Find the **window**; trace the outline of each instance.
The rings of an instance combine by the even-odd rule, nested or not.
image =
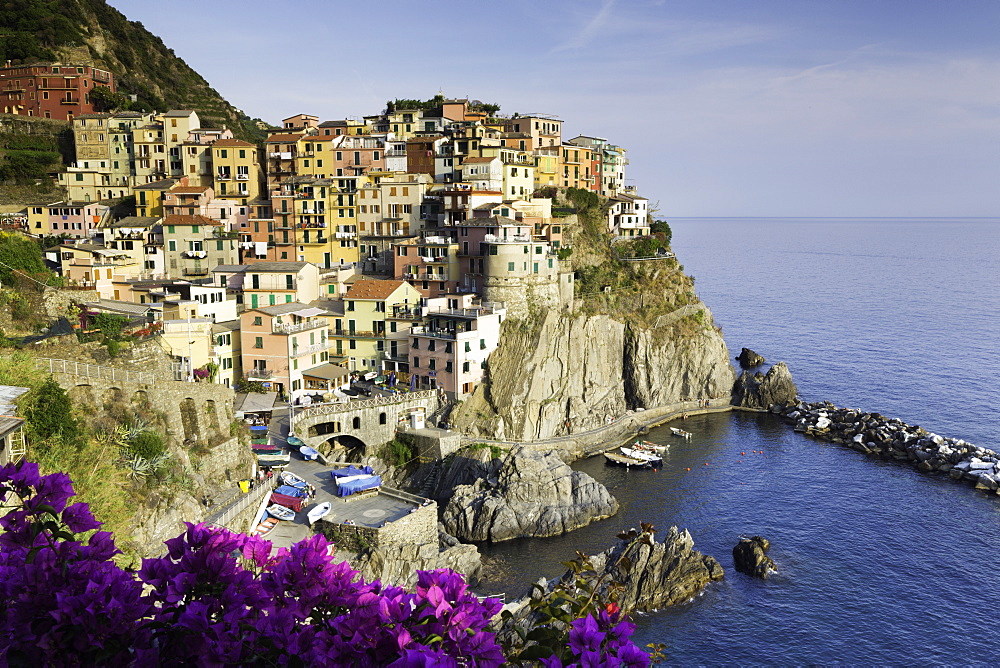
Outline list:
[[[258,317],[254,317],[253,324],[255,326],[262,326],[262,317],[260,316],[256,316]]]
[[[483,350],[487,348],[487,345],[485,339],[481,339],[480,342],[480,349]]]
[[[462,366],[462,370],[465,374],[470,372],[470,362],[468,361],[464,361]]]
[[[349,311],[354,311],[355,309],[355,302],[353,301],[348,301],[347,304],[346,310]]]
[[[428,365],[429,370],[435,370],[436,368],[436,361],[434,358],[430,358]]]
[[[414,368],[419,368],[420,366],[420,358],[418,357],[413,357],[412,360],[412,364]]]
[[[254,349],[255,348],[259,348],[257,349],[263,348],[263,337],[255,337]]]
[[[466,340],[464,347],[465,352],[471,352],[471,342],[467,341]]]
[[[170,239],[172,240],[168,240],[168,251],[169,251],[173,252],[177,250],[176,245],[176,240]]]
[[[430,351],[435,351],[436,349],[436,341],[432,340],[428,342],[428,348],[426,348]]]
[[[448,360],[446,363],[445,371],[448,373],[452,373],[453,371],[453,365],[452,361]]]
[[[514,262],[509,262],[508,265],[508,271],[514,271]]]
[[[419,342],[420,340],[416,338],[415,337],[412,341],[412,346],[411,346],[413,350],[418,350],[420,349]]]

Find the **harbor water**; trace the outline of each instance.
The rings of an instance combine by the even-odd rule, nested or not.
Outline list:
[[[517,594],[539,576],[557,576],[578,549],[592,554],[611,545],[618,529],[647,521],[664,530],[674,524],[691,531],[697,549],[720,560],[727,575],[686,605],[638,616],[637,642],[666,642],[670,662],[683,665],[840,663],[863,664],[995,664],[992,640],[1000,597],[1000,497],[907,466],[869,459],[845,447],[810,440],[769,415],[733,413],[689,418],[682,426],[695,434],[689,442],[672,436],[666,427],[654,429],[647,439],[672,445],[660,471],[633,471],[605,466],[599,457],[574,464],[608,486],[621,504],[620,515],[560,537],[482,546],[487,578],[481,589]],[[685,219],[671,221],[674,249],[735,354],[746,345],[771,361],[787,361],[802,397],[879,413],[1000,451],[1000,221],[961,219]],[[779,572],[764,582],[734,572],[731,551],[741,534],[767,536]]]

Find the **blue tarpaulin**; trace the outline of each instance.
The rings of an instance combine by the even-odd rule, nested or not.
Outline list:
[[[365,466],[360,469],[350,464],[348,467],[331,471],[331,475],[334,480],[341,477],[345,477],[363,475],[369,475],[373,474],[373,470],[371,466]]]
[[[294,497],[306,497],[306,491],[298,487],[294,487],[289,485],[281,485],[274,490],[276,493]]]
[[[382,481],[379,475],[367,475],[360,478],[337,483],[337,496],[344,497],[365,490],[379,487]]]

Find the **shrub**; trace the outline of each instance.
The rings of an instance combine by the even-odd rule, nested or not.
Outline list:
[[[149,461],[153,461],[162,454],[167,449],[161,437],[158,433],[151,431],[143,431],[132,438],[129,444],[129,449],[135,454]]]

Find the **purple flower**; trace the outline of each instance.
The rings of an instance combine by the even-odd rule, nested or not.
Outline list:
[[[69,530],[75,533],[82,533],[100,527],[101,523],[96,521],[90,512],[88,504],[80,502],[69,506],[62,512],[62,520],[67,526]]]
[[[595,651],[599,649],[604,639],[606,634],[599,629],[597,620],[591,615],[587,615],[586,617],[574,620],[571,624],[571,629],[569,635],[569,647],[575,654],[580,655],[587,651]]]

